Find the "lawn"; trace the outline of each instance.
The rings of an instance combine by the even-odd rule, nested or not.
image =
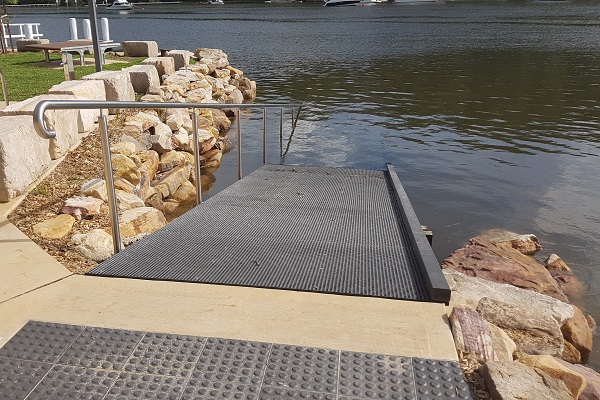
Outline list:
[[[5,75],[8,89],[8,96],[11,102],[23,100],[37,95],[45,93],[54,85],[65,81],[63,68],[54,69],[44,65],[32,65],[35,63],[43,63],[45,59],[43,52],[23,52],[19,53],[0,54],[0,67]],[[107,59],[123,61],[123,62],[102,65],[104,70],[119,70],[134,65],[140,64],[145,58],[137,58],[113,56],[106,55]],[[75,78],[79,79],[84,76],[96,72],[94,65],[84,66],[79,66],[79,58],[77,55],[74,59]],[[60,61],[61,57],[58,53],[50,53],[50,61]],[[4,101],[3,93],[0,90],[0,98]],[[87,55],[88,58],[92,56]]]

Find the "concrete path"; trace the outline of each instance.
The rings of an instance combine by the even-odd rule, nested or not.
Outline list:
[[[0,267],[0,348],[28,321],[33,320],[113,328],[281,343],[364,352],[453,360],[457,359],[444,304],[359,297],[217,285],[108,278],[74,275],[30,240],[6,219],[6,214],[17,204],[13,202],[0,205],[0,249],[2,256]]]

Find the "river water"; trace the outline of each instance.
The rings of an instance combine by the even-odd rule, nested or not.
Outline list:
[[[293,137],[285,134],[286,163],[380,169],[393,162],[421,222],[434,231],[434,251],[440,261],[470,238],[486,230],[500,228],[537,235],[544,247],[538,259],[555,252],[562,257],[588,286],[588,292],[577,302],[600,322],[600,87],[600,8],[597,3],[541,2],[457,3],[413,5],[384,5],[326,8],[319,4],[189,5],[140,6],[134,14],[102,14],[109,17],[112,40],[156,40],[160,47],[193,50],[198,47],[222,48],[229,56],[230,62],[258,82],[259,102],[291,102],[303,105]],[[86,18],[87,8],[71,9],[18,9],[12,22],[41,22],[41,32],[52,41],[68,40],[68,17]],[[260,165],[259,129],[244,129],[244,170],[246,174]],[[213,192],[235,181],[235,155],[225,157]],[[269,161],[280,162],[276,115],[270,116]],[[596,341],[590,364],[600,368],[600,339]],[[245,115],[247,126],[259,128],[258,117]]]

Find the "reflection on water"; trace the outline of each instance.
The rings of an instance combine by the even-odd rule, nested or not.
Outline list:
[[[421,221],[434,230],[434,250],[440,260],[483,230],[502,228],[538,235],[544,247],[541,257],[555,251],[591,286],[583,301],[587,311],[600,320],[600,272],[596,265],[600,257],[600,160],[600,103],[598,99],[600,80],[600,8],[594,3],[563,3],[535,2],[488,4],[447,2],[424,7],[384,5],[326,9],[318,4],[259,5],[191,6],[149,6],[130,15],[110,17],[113,40],[157,40],[160,47],[192,49],[199,47],[222,48],[232,63],[258,82],[259,102],[291,102],[302,104],[301,116],[291,140],[286,126],[287,163],[381,169],[387,161],[394,163]],[[13,22],[42,22],[42,32],[54,41],[67,39],[68,16],[84,17],[86,12],[28,11],[29,15],[17,16]],[[243,115],[244,150],[243,167],[245,174],[258,167],[262,158],[261,125],[257,116]],[[214,188],[218,190],[236,181],[235,154],[224,157]],[[269,161],[279,162],[278,115],[269,115]],[[600,368],[599,340],[591,363]]]

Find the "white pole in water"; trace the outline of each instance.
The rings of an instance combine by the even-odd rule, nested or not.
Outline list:
[[[104,17],[105,18],[101,18],[101,34],[102,38],[101,41],[108,42],[110,42],[110,36],[108,19]]]
[[[78,34],[77,23],[75,18],[69,18],[69,28],[71,40],[78,40]]]
[[[33,29],[32,24],[25,24],[24,29],[25,40],[26,39],[33,39]]]
[[[92,35],[90,21],[89,19],[85,19],[84,18],[83,23],[84,39],[90,40],[92,39]]]

